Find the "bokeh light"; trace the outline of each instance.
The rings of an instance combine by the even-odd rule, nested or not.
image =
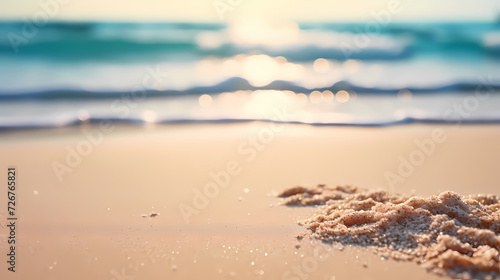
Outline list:
[[[411,91],[406,89],[403,89],[399,91],[397,95],[398,95],[398,99],[404,101],[410,101],[412,99],[412,95]]]
[[[90,117],[90,115],[88,111],[83,109],[79,111],[78,110],[77,116],[79,120],[83,122],[88,120]]]
[[[147,110],[143,112],[142,117],[142,118],[145,122],[152,123],[157,121],[157,115],[154,111],[148,110]]]
[[[322,92],[323,100],[328,103],[329,103],[333,102],[335,97],[332,91],[328,90],[326,90]]]
[[[207,94],[204,94],[200,96],[198,100],[200,106],[204,108],[207,108],[211,106],[213,102],[213,100],[211,96]]]
[[[321,103],[323,99],[323,97],[320,91],[314,91],[310,93],[309,98],[312,104],[313,103]]]
[[[308,97],[303,93],[300,93],[296,94],[295,98],[297,102],[299,105],[300,106],[306,105],[308,102]]]
[[[336,95],[336,99],[339,103],[343,103],[348,102],[350,97],[348,92],[344,90],[339,90]]]
[[[313,65],[314,69],[317,73],[325,73],[329,71],[330,67],[330,63],[326,59],[322,58],[319,58],[315,60]]]

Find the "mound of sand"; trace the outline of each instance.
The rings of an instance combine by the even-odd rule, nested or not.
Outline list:
[[[482,279],[500,278],[500,202],[496,195],[478,195],[462,197],[450,191],[426,198],[394,194],[381,190],[367,190],[350,186],[327,187],[323,184],[312,188],[296,187],[286,190],[280,194],[285,205],[321,205],[312,217],[301,222],[309,229],[298,238],[308,237],[320,239],[324,241],[374,247],[379,253],[398,260],[412,260],[437,273],[445,273],[454,277]]]

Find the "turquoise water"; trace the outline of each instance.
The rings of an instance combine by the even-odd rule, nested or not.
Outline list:
[[[298,23],[289,22],[248,24],[244,22],[228,24],[212,23],[52,23],[32,30],[22,22],[2,22],[0,28],[0,128],[9,129],[74,125],[85,121],[112,120],[131,123],[162,122],[280,121],[327,125],[388,125],[411,122],[500,122],[500,107],[500,25],[496,23],[393,23],[369,29],[366,23]],[[287,110],[289,116],[284,120],[276,117],[276,110]]]

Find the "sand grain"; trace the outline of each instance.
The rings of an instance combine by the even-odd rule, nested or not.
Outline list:
[[[450,191],[426,198],[393,194],[383,190],[367,190],[351,186],[343,186],[329,187],[322,184],[312,188],[296,187],[284,191],[280,195],[285,205],[321,205],[312,217],[301,222],[309,230],[298,236],[320,239],[324,241],[375,247],[377,252],[398,260],[412,260],[437,273],[445,273],[454,277],[482,279],[500,278],[500,205],[498,197],[494,195],[484,195],[462,196]]]

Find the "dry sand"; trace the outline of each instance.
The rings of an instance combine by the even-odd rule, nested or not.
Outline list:
[[[69,150],[86,139],[79,128],[44,131],[3,133],[0,139],[0,166],[16,165],[18,169],[18,187],[17,273],[8,272],[5,259],[0,270],[0,279],[200,279],[307,279],[444,279],[421,268],[415,263],[381,259],[369,250],[353,247],[340,248],[319,242],[298,242],[295,237],[304,230],[296,222],[311,216],[315,209],[276,207],[278,193],[293,186],[323,183],[329,185],[359,185],[370,189],[381,188],[409,194],[413,189],[417,195],[426,196],[448,190],[460,193],[498,193],[500,146],[500,127],[495,125],[450,127],[414,125],[385,128],[320,127],[287,125],[269,141],[256,147],[247,145],[270,124],[250,123],[246,124],[148,126],[144,127],[118,127],[111,133],[105,135],[103,140],[59,181],[53,170],[53,162],[64,163]],[[447,141],[436,146],[435,151],[403,181],[390,188],[384,176],[387,171],[397,172],[401,156],[406,157],[416,149],[415,139],[428,138],[436,127],[446,130]],[[201,209],[195,207],[187,225],[179,209],[181,205],[192,207],[195,194],[214,181],[208,173],[226,171],[233,161],[238,162],[241,169],[237,175],[231,175],[229,184],[212,195]],[[2,258],[6,259],[6,194],[0,197],[1,246]],[[6,182],[6,172],[0,172],[0,182]],[[154,217],[141,217],[151,213],[159,213]]]
[[[433,272],[463,279],[492,279],[500,277],[500,203],[497,195],[474,195],[463,197],[449,190],[427,198],[395,194],[382,190],[366,190],[351,186],[333,186],[319,185],[311,188],[297,187],[291,188],[281,193],[285,205],[322,205],[313,216],[303,221],[309,231],[299,235],[299,239],[310,237],[333,243],[337,242],[343,245],[349,244],[374,248],[382,256],[389,256],[397,260],[408,260],[415,261]]]

